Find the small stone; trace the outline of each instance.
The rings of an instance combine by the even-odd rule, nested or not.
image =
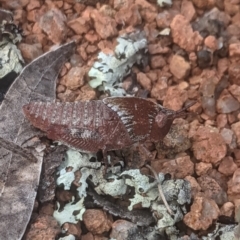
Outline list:
[[[152,56],[150,60],[150,64],[152,68],[152,69],[163,68],[166,64],[165,58],[163,56],[159,55],[154,55],[156,56]]]
[[[213,7],[215,4],[215,0],[193,0],[194,5],[200,9],[205,9]]]
[[[95,90],[92,88],[91,88],[89,84],[84,85],[82,88],[81,86],[81,90],[76,99],[76,101],[82,100],[80,101],[92,100],[96,99],[97,95]]]
[[[229,77],[229,81],[233,84],[240,85],[240,66],[238,62],[234,63],[236,62],[232,63],[229,66],[228,71]]]
[[[228,58],[220,58],[217,63],[217,66],[218,72],[220,75],[220,76],[225,73],[227,72],[228,68],[230,63]]]
[[[213,165],[217,165],[225,156],[227,152],[227,149],[226,144],[221,135],[216,128],[215,128],[208,126],[200,126],[195,133],[193,137],[193,142],[192,147],[194,155],[197,159],[202,161],[206,163],[212,163]]]
[[[187,19],[183,16],[179,14],[177,15],[176,15],[170,25],[173,39],[174,44],[175,43],[188,52],[193,52],[196,50],[197,46],[201,45],[203,38],[200,36],[199,32],[193,32],[193,30],[190,24]],[[191,41],[188,40],[192,39],[191,40]]]
[[[232,129],[237,138],[237,143],[239,148],[240,146],[240,121],[231,125],[231,129]]]
[[[20,50],[25,61],[28,63],[35,59],[41,55],[43,54],[42,48],[41,44],[37,43],[36,44],[32,44],[20,43],[18,46],[18,47]]]
[[[81,240],[95,240],[95,239],[92,233],[88,232],[88,233],[81,236]]]
[[[167,11],[165,10],[157,15],[156,20],[158,28],[162,29],[167,28],[169,28],[171,23],[173,19],[178,13],[178,11],[175,11],[170,9]]]
[[[68,223],[64,223],[61,228],[62,228],[62,230],[66,233],[73,235],[77,238],[79,239],[81,238],[81,234],[82,232],[80,222],[76,223],[78,224]]]
[[[233,43],[229,45],[229,56],[232,57],[239,57],[240,55],[240,43]]]
[[[171,174],[172,178],[177,179],[182,179],[189,175],[192,175],[194,172],[194,165],[189,156],[179,156],[172,160],[167,161],[160,165],[161,159],[160,162],[156,161],[153,161],[152,164],[153,169],[158,172],[169,173]]]
[[[132,227],[133,228],[137,226],[131,222],[124,220],[120,220],[122,219],[115,221],[112,225],[112,229],[110,234],[110,238],[112,239],[123,240],[128,239],[129,231]]]
[[[232,217],[234,212],[234,204],[231,202],[228,202],[224,203],[222,207],[220,209],[220,215],[225,216]]]
[[[86,51],[88,54],[92,54],[98,51],[98,47],[95,45],[88,45],[86,49]]]
[[[212,169],[212,164],[210,163],[199,162],[201,163],[196,163],[195,166],[195,170],[198,176],[199,176],[203,175],[207,173],[209,169]]]
[[[201,187],[200,186],[194,177],[190,176],[186,176],[184,179],[190,182],[191,188],[191,197],[192,199],[196,197],[197,196],[197,192],[198,194],[201,190]]]
[[[162,78],[158,79],[156,83],[153,86],[151,92],[151,97],[161,101],[165,99],[166,94],[168,87],[167,80],[166,78],[162,79],[160,79]]]
[[[224,158],[223,159],[220,164],[218,170],[220,172],[226,176],[231,176],[235,172],[238,167],[237,166],[233,160],[233,158],[229,156]]]
[[[195,230],[206,230],[212,225],[213,221],[217,219],[219,215],[220,212],[218,207],[216,203],[211,199],[201,196],[196,196],[192,205],[191,208],[190,212],[185,215],[183,219],[184,223],[189,227]]]
[[[53,216],[54,209],[54,205],[51,203],[47,203],[45,204],[41,207],[41,208],[39,212],[39,214],[43,214],[51,216]]]
[[[170,48],[166,47],[162,47],[159,43],[155,44],[149,44],[148,46],[148,50],[151,55],[158,54],[164,54],[170,52]]]
[[[80,35],[86,33],[90,30],[90,26],[89,19],[86,19],[82,17],[78,17],[80,18],[76,18],[72,20],[67,23],[68,25],[75,33]]]
[[[174,55],[171,60],[170,63],[170,70],[173,75],[179,80],[181,80],[187,78],[190,72],[191,67],[189,63],[184,58],[179,55]]]
[[[227,200],[227,194],[214,179],[206,175],[200,176],[197,180],[200,186],[202,191],[206,197],[211,199],[215,201],[217,205],[223,205]]]
[[[233,96],[235,98],[239,101],[237,102],[240,102],[240,86],[239,86],[235,84],[231,85],[228,89],[229,91]]]
[[[212,55],[210,51],[205,50],[201,50],[197,52],[197,63],[199,67],[199,68],[203,69],[209,67],[211,65],[212,59]]]
[[[30,11],[36,8],[40,8],[40,6],[41,6],[39,1],[35,0],[31,0],[27,6],[26,9],[28,11]]]
[[[218,48],[218,42],[215,36],[210,36],[212,35],[208,36],[204,39],[204,43],[206,47],[207,47],[213,51],[217,50]]]
[[[100,38],[96,33],[95,31],[91,30],[87,32],[84,36],[84,37],[88,42],[92,44],[97,43],[100,39]]]
[[[48,215],[40,214],[34,221],[30,226],[30,228],[27,232],[24,239],[29,240],[39,240],[55,239],[56,235],[60,233],[61,231],[60,227],[57,222],[53,217]]]
[[[234,133],[231,129],[225,128],[223,128],[220,133],[221,133],[222,136],[226,144],[230,145],[232,143],[234,135]]]
[[[61,11],[56,8],[53,8],[47,12],[40,18],[39,25],[43,31],[47,34],[49,38],[52,42],[57,44],[61,43],[65,39],[67,34],[66,21],[66,17]]]
[[[229,201],[232,201],[234,199],[239,199],[240,197],[240,168],[238,168],[234,173],[232,179],[231,178],[228,182],[228,191]]]
[[[57,98],[61,100],[63,102],[71,102],[75,101],[75,100],[79,94],[79,90],[75,91],[68,89],[67,88],[65,92],[59,93],[57,94]]]
[[[217,123],[217,127],[220,128],[224,128],[227,124],[228,123],[227,116],[226,114],[218,114],[217,117],[216,121]]]
[[[178,85],[176,86],[174,86],[168,87],[167,91],[163,104],[164,107],[171,109],[176,111],[182,108],[183,104],[185,103],[188,98],[188,95],[186,90],[180,89]]]
[[[240,107],[240,103],[230,94],[226,91],[222,93],[217,101],[217,111],[220,113],[224,113],[224,114],[233,112],[239,109]]]
[[[117,36],[118,33],[117,28],[117,24],[115,20],[107,16],[105,16],[99,13],[97,10],[93,10],[91,14],[91,18],[93,19],[94,23],[95,29],[98,34],[102,39],[106,39],[112,37]]]
[[[152,86],[151,81],[147,76],[147,75],[141,72],[140,72],[138,73],[137,74],[137,80],[143,88],[149,91],[151,91]]]
[[[76,90],[78,88],[83,86],[85,82],[84,79],[85,74],[87,70],[86,68],[82,67],[74,67],[70,69],[70,70],[65,77],[65,85],[68,89],[72,90]]]
[[[186,19],[187,20],[190,22],[196,17],[196,11],[193,5],[192,1],[184,0],[183,0],[181,6],[181,13]]]
[[[228,15],[229,14],[231,16],[235,15],[235,14],[239,13],[240,9],[239,2],[237,1],[228,0],[224,0],[224,9]]]
[[[139,10],[139,6],[135,4],[133,4],[129,7],[121,8],[115,15],[115,19],[117,23],[121,25],[136,26],[142,23],[142,19]]]
[[[86,227],[91,233],[96,234],[101,234],[105,232],[107,232],[111,229],[113,221],[111,217],[105,212],[101,210],[95,209],[87,209],[84,214],[83,217],[83,221]]]

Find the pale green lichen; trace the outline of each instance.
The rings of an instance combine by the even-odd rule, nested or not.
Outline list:
[[[100,52],[98,56],[98,61],[95,62],[93,66],[90,70],[88,74],[91,80],[89,81],[90,87],[97,88],[101,91],[109,92],[111,96],[122,96],[127,95],[125,91],[122,87],[122,79],[130,73],[132,66],[136,63],[140,64],[143,57],[143,53],[147,50],[147,41],[144,32],[138,32],[140,31],[129,34],[126,34],[117,38],[118,44],[115,49],[113,54],[107,54]]]
[[[65,205],[63,210],[59,211],[60,205],[57,201],[57,210],[54,211],[53,216],[56,219],[60,226],[66,222],[71,223],[76,223],[80,220],[82,220],[83,213],[84,213],[86,209],[85,208],[83,203],[84,199],[85,198],[80,199],[77,203],[74,203],[74,196],[71,202]],[[74,214],[72,213],[76,211],[80,213],[73,215]]]

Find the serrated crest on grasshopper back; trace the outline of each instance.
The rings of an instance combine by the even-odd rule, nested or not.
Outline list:
[[[111,150],[117,150],[131,145],[137,142],[142,142],[149,140],[153,142],[157,142],[164,138],[171,126],[174,119],[183,115],[184,111],[193,104],[191,104],[182,110],[176,111],[164,108],[160,105],[149,100],[135,97],[110,97],[102,100],[96,100],[81,102],[57,102],[53,103],[37,102],[33,102],[24,106],[23,109],[26,118],[36,127],[47,133],[47,136],[51,139],[59,141],[69,146],[84,152],[96,152],[101,149],[104,152]]]

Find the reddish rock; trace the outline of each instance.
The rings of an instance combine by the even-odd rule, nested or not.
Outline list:
[[[239,104],[240,102],[240,86],[235,84],[231,85],[228,89],[229,91],[233,96],[234,98],[238,100]]]
[[[95,239],[92,233],[88,232],[87,234],[81,236],[81,240],[95,240]]]
[[[191,67],[189,63],[184,58],[179,55],[174,55],[171,60],[170,63],[170,70],[173,75],[179,80],[181,80],[187,78],[190,72]]]
[[[97,95],[95,90],[88,85],[90,84],[87,84],[82,87],[81,88],[80,92],[79,92],[77,97],[76,100],[77,101],[82,100],[80,101],[92,100],[96,99]]]
[[[70,69],[70,70],[65,77],[65,84],[64,84],[68,89],[72,90],[76,90],[78,88],[83,86],[85,82],[84,79],[85,74],[87,70],[86,68],[82,67],[74,67]]]
[[[111,229],[113,221],[111,217],[105,212],[101,210],[95,209],[87,209],[84,214],[83,217],[83,221],[86,227],[91,233],[96,234],[101,234],[105,232],[107,232]]]
[[[234,212],[234,204],[231,202],[227,202],[225,203],[224,203],[222,207],[220,209],[220,215],[226,216],[228,217],[232,217]]]
[[[240,121],[231,125],[231,129],[232,129],[237,138],[237,143],[239,148],[240,146]]]
[[[152,166],[157,172],[170,173],[173,179],[182,179],[189,175],[192,175],[194,172],[194,165],[189,156],[182,156],[178,157],[176,159],[167,161],[162,164],[160,163],[163,161],[152,161]]]
[[[156,54],[164,54],[170,52],[170,48],[166,47],[163,47],[158,43],[154,44],[150,44],[148,45],[148,49],[149,53],[153,55]]]
[[[163,56],[159,55],[154,55],[156,56],[152,56],[150,60],[150,64],[152,68],[152,69],[163,68],[166,64],[165,58]]]
[[[77,34],[82,35],[80,34],[87,33],[90,29],[90,23],[89,19],[83,18],[81,15],[81,17],[73,19],[67,23],[70,28]]]
[[[233,43],[229,45],[229,56],[232,57],[239,57],[240,55],[240,43]]]
[[[183,219],[184,223],[189,227],[195,230],[206,230],[212,225],[213,221],[217,219],[219,215],[220,212],[218,207],[216,203],[211,199],[201,196],[196,196],[192,205],[191,208],[190,212],[185,215]]]
[[[212,178],[206,175],[200,176],[197,180],[201,188],[201,190],[204,194],[204,196],[213,200],[219,205],[223,205],[227,200],[227,195],[226,193],[217,182]]]
[[[235,14],[239,13],[240,9],[239,2],[237,1],[228,0],[224,0],[224,8],[225,12],[229,14],[231,16],[235,15]]]
[[[239,63],[233,63],[229,65],[228,71],[229,77],[229,81],[233,84],[240,85],[240,67]]]
[[[174,86],[168,87],[167,91],[163,104],[164,107],[169,108],[173,110],[177,110],[181,109],[183,105],[188,98],[188,95],[186,90],[184,90],[180,89],[178,85],[176,86]]]
[[[117,23],[121,25],[125,25],[136,26],[142,23],[142,21],[141,16],[139,10],[139,6],[135,4],[134,4],[129,7],[125,8],[121,8],[115,15],[115,19]]]
[[[204,43],[206,47],[207,47],[213,51],[217,50],[218,48],[218,41],[215,36],[211,36],[211,35],[209,36],[204,39]]]
[[[224,128],[227,124],[228,120],[227,119],[227,115],[225,114],[218,114],[217,116],[217,120],[216,118],[218,128]]]
[[[30,0],[6,0],[1,2],[4,2],[1,4],[4,4],[4,8],[7,9],[13,9],[13,10],[17,9],[21,9],[25,7],[29,4]]]
[[[37,43],[36,44],[32,44],[20,43],[18,46],[18,47],[20,50],[25,61],[28,63],[30,62],[39,56],[43,54],[42,48],[41,44]]]
[[[46,240],[55,239],[56,235],[60,233],[61,231],[60,227],[57,222],[53,217],[48,215],[40,214],[34,221],[30,226],[30,227],[29,231],[25,234],[25,238],[23,239],[30,240]]]
[[[53,216],[54,209],[54,205],[51,203],[47,203],[45,204],[41,207],[41,208],[39,212],[39,214],[43,214],[51,216]]]
[[[151,97],[156,99],[159,100],[163,101],[165,98],[168,86],[167,82],[167,78],[161,78],[159,79],[158,79],[156,83],[153,86],[151,92]]]
[[[225,176],[229,176],[233,175],[233,174],[237,169],[238,168],[234,161],[232,157],[229,156],[224,158],[223,159],[220,164],[218,168],[218,171],[225,175]]]
[[[216,3],[216,0],[192,0],[195,6],[201,9],[205,9],[213,7]]]
[[[27,4],[26,9],[28,11],[30,11],[36,8],[40,8],[41,4],[40,6],[40,1],[36,0],[32,0],[28,3],[30,4]]]
[[[168,10],[169,11],[165,10],[157,15],[156,19],[157,25],[160,29],[162,29],[170,27],[170,25],[173,19],[178,13],[178,11],[175,11],[170,9]]]
[[[229,145],[230,148],[232,144],[233,145],[235,139],[234,137],[234,133],[231,129],[225,128],[223,128],[220,133],[222,136],[225,142],[225,143]]]
[[[97,10],[93,10],[91,14],[91,18],[93,19],[94,23],[95,29],[99,36],[103,39],[105,39],[116,36],[118,34],[116,21],[110,17],[100,14]]]
[[[97,43],[100,39],[100,38],[96,33],[95,31],[91,30],[87,32],[84,36],[84,37],[88,42],[92,44]]]
[[[98,51],[98,47],[95,45],[88,45],[86,49],[86,53],[88,54],[92,54]]]
[[[192,52],[196,50],[197,48],[197,46],[201,45],[203,39],[200,35],[199,32],[193,32],[193,30],[190,24],[187,19],[183,16],[179,14],[177,15],[176,15],[170,25],[173,39],[174,44],[175,43],[188,52]]]
[[[110,238],[120,240],[124,240],[128,238],[129,232],[128,232],[130,229],[135,227],[136,225],[131,222],[124,220],[120,220],[122,219],[115,221],[112,225],[112,229],[110,234]]]
[[[218,72],[220,75],[221,76],[222,74],[227,72],[228,68],[230,63],[229,64],[229,59],[227,58],[220,58],[217,63],[217,66]]]
[[[151,81],[147,76],[147,75],[141,72],[140,72],[138,73],[137,74],[137,80],[143,88],[149,91],[151,91],[152,86]]]
[[[75,91],[67,89],[65,92],[59,93],[57,94],[57,98],[64,102],[71,102],[76,101],[74,100],[78,97],[79,93],[79,90]]]
[[[155,22],[155,21],[157,14],[157,8],[156,4],[152,4],[145,0],[135,0],[135,4],[141,6],[141,8],[140,13],[142,17],[146,23],[150,23]]]
[[[55,8],[53,8],[47,12],[40,18],[39,25],[43,31],[47,34],[50,40],[54,43],[61,43],[65,39],[67,34],[66,21],[66,16],[59,10]]]
[[[196,197],[197,196],[197,192],[198,194],[201,190],[201,187],[200,186],[194,177],[190,176],[186,176],[184,179],[190,182],[191,188],[191,197],[192,199]]]
[[[212,163],[213,165],[217,165],[225,156],[227,152],[227,149],[226,144],[223,139],[221,135],[216,128],[211,127],[207,126],[200,126],[195,133],[193,137],[193,143],[192,147],[194,155],[197,159],[207,163]]]
[[[79,221],[77,224],[69,223],[65,223],[62,225],[62,229],[65,233],[74,235],[78,240],[79,238],[80,240],[82,231],[81,229],[81,225]]]
[[[234,199],[239,199],[240,197],[240,168],[238,168],[234,173],[232,178],[229,180],[227,184],[228,184],[228,190],[227,194],[228,192],[229,201],[232,201]]]
[[[217,101],[217,111],[220,113],[224,113],[224,114],[233,112],[239,109],[240,108],[240,104],[237,99],[235,99],[226,89],[220,96],[218,100]]]
[[[212,164],[210,163],[199,162],[201,163],[196,163],[195,166],[195,170],[197,175],[200,176],[205,174],[209,171],[208,170],[212,169]]]
[[[183,0],[181,6],[181,13],[186,19],[187,20],[190,22],[194,19],[195,19],[196,15],[196,11],[193,5],[192,1],[184,0]]]

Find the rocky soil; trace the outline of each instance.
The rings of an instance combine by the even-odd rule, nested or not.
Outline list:
[[[58,45],[74,40],[77,44],[76,52],[61,71],[57,88],[57,98],[61,101],[91,100],[106,97],[108,93],[99,92],[89,86],[87,73],[95,62],[99,52],[112,53],[117,43],[116,38],[125,33],[130,33],[136,30],[143,30],[147,39],[147,64],[135,65],[132,70],[136,77],[135,84],[140,96],[144,93],[150,98],[173,110],[178,110],[193,100],[198,102],[189,109],[190,113],[186,119],[176,119],[173,133],[155,146],[149,144],[148,148],[155,157],[150,163],[156,172],[170,173],[173,178],[187,179],[192,185],[192,202],[182,222],[185,234],[189,235],[193,232],[199,236],[211,232],[210,227],[222,218],[232,221],[240,206],[240,44],[240,1],[236,0],[175,0],[169,5],[170,1],[140,0],[107,0],[103,1],[51,0],[0,0],[0,7],[13,11],[15,23],[20,25],[23,31],[23,39],[18,45],[26,64]],[[52,216],[55,202],[40,204],[36,199],[36,206],[24,239],[29,240],[44,240],[55,239],[62,229],[81,240],[103,240],[115,237],[132,223],[117,219],[102,209],[87,209],[83,216],[83,221],[76,224],[67,223],[62,226],[58,225]],[[132,75],[128,75],[123,81],[123,88],[127,91],[132,82]],[[66,193],[62,193],[56,199],[63,198],[67,201],[72,198]],[[142,166],[141,171],[150,175],[149,170]]]

